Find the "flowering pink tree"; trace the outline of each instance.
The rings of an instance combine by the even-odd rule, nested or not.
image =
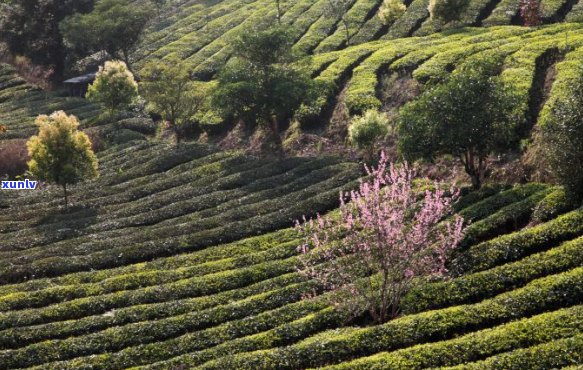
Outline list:
[[[521,18],[523,19],[524,25],[528,27],[541,25],[542,21],[542,12],[541,5],[539,0],[521,0],[519,8]]]
[[[452,188],[450,197],[438,186],[421,194],[414,192],[412,182],[416,173],[405,164],[400,167],[389,164],[383,152],[378,168],[365,168],[371,179],[361,183],[359,189],[340,196],[340,214],[306,220],[302,223],[296,220],[296,227],[305,238],[305,243],[297,248],[301,252],[299,272],[319,282],[325,289],[337,291],[332,295],[335,304],[344,306],[357,312],[368,311],[375,322],[381,323],[398,316],[401,298],[410,289],[416,277],[444,274],[447,253],[458,244],[463,234],[463,218],[456,216],[447,222],[442,220],[452,212],[451,205],[460,193]]]

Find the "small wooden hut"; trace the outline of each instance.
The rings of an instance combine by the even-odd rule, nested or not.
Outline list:
[[[89,73],[84,75],[78,76],[64,81],[65,86],[67,86],[70,96],[79,97],[84,98],[87,92],[89,85],[93,83],[96,77],[96,73]]]

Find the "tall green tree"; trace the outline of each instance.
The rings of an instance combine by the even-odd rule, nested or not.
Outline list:
[[[452,74],[448,81],[429,90],[417,100],[406,105],[400,110],[398,126],[399,148],[406,158],[413,159],[422,157],[430,159],[443,154],[453,155],[461,161],[475,188],[479,188],[483,182],[487,168],[487,158],[492,152],[508,150],[516,140],[514,120],[511,113],[515,100],[513,96],[497,77],[493,76],[497,68],[495,62],[484,60],[461,68]]]
[[[128,107],[138,96],[138,86],[133,75],[128,69],[125,63],[121,61],[108,61],[100,68],[92,85],[89,86],[86,98],[101,105],[108,110],[109,114],[112,116],[118,111]]]
[[[177,143],[180,139],[179,128],[194,119],[195,115],[201,111],[206,101],[205,94],[206,90],[201,82],[192,81],[190,70],[183,61],[175,59],[161,61],[152,61],[146,64],[142,70],[142,80],[140,84],[140,90],[143,96],[147,99],[153,110],[159,113],[163,119],[167,121],[175,132]]]
[[[223,113],[243,120],[248,124],[270,125],[274,138],[281,149],[281,143],[279,136],[279,122],[288,117],[304,102],[312,100],[313,84],[308,74],[303,71],[294,64],[298,57],[292,53],[293,38],[292,34],[288,28],[278,26],[267,30],[244,32],[234,43],[233,48],[235,55],[227,64],[219,74],[217,86],[213,93],[212,100],[214,106]]]
[[[98,166],[96,157],[92,150],[91,142],[86,134],[78,130],[79,122],[75,116],[70,116],[61,110],[50,115],[39,115],[35,122],[39,129],[38,135],[31,137],[27,143],[28,151],[31,159],[28,163],[29,170],[37,179],[62,186],[64,192],[65,208],[68,208],[68,200],[67,185],[78,183],[83,180],[95,178],[98,174]]]
[[[104,50],[114,58],[121,59],[130,67],[130,52],[134,49],[154,11],[151,4],[142,4],[138,5],[129,0],[99,0],[92,12],[85,14],[76,14],[64,20],[60,27],[66,42],[73,48],[90,53]]]
[[[46,66],[54,69],[53,77],[54,81],[60,81],[64,73],[68,56],[67,49],[64,44],[59,25],[61,21],[72,14],[89,12],[93,8],[94,0],[13,0],[0,2],[0,40],[6,43],[13,54],[26,56],[35,64]]]

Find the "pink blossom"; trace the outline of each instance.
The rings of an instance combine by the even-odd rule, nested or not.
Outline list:
[[[354,300],[362,302],[375,320],[382,322],[398,314],[401,299],[416,278],[431,275],[441,276],[447,272],[446,265],[448,254],[460,241],[463,236],[464,220],[458,216],[447,219],[452,213],[451,205],[459,197],[459,190],[451,187],[449,197],[439,184],[434,184],[434,189],[425,191],[420,198],[413,188],[413,181],[416,175],[414,170],[406,163],[400,166],[389,163],[383,152],[378,168],[364,166],[370,180],[360,182],[359,188],[348,193],[340,194],[340,217],[322,216],[318,214],[315,220],[296,222],[296,227],[307,240],[298,250],[301,254],[299,271],[304,275],[314,279],[329,290],[346,290]]]

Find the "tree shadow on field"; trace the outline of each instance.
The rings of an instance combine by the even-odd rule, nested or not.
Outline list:
[[[70,206],[67,212],[58,213],[56,212],[45,215],[36,222],[34,227],[37,231],[52,242],[73,238],[83,234],[82,231],[97,222],[98,211],[99,207],[89,207],[82,205]]]

